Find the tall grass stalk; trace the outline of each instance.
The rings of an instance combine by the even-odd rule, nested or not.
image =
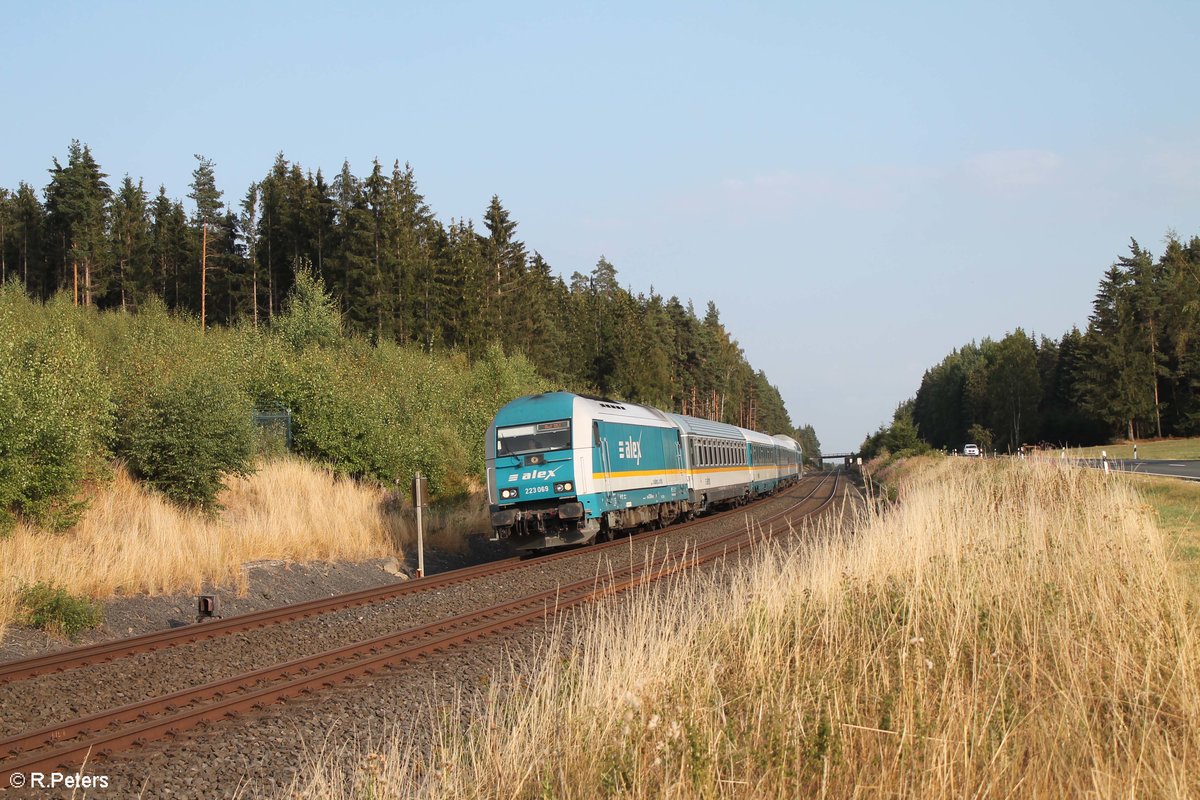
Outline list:
[[[292,790],[305,797],[376,797],[789,797],[913,796],[926,797],[1184,797],[1200,795],[1200,657],[1195,628],[1172,582],[1160,535],[1139,496],[1122,480],[1052,464],[997,464],[943,458],[904,480],[900,504],[850,523],[829,523],[801,535],[797,547],[760,549],[751,561],[719,575],[637,593],[622,603],[598,606],[587,625],[531,658],[498,668],[494,688],[454,709],[429,711],[439,724],[431,747],[401,736],[375,743],[374,752],[319,752]]]
[[[225,509],[217,516],[182,509],[134,481],[120,468],[111,483],[96,487],[90,507],[72,530],[55,536],[21,523],[11,535],[0,539],[0,627],[17,617],[16,597],[21,588],[43,582],[65,588],[69,593],[103,599],[117,594],[166,593],[181,590],[198,591],[206,581],[245,588],[245,562],[270,559],[306,562],[316,560],[355,560],[389,555],[401,537],[398,515],[387,512],[384,491],[343,478],[296,458],[265,463],[253,476],[232,479],[220,497]]]

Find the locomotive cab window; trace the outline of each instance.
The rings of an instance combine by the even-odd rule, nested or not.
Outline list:
[[[555,421],[497,428],[497,456],[512,456],[530,453],[571,449],[571,435],[570,420]]]

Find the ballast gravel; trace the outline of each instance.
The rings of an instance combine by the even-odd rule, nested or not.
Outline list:
[[[429,737],[431,708],[448,707],[458,697],[487,685],[500,665],[535,652],[546,643],[550,622],[526,626],[395,667],[340,688],[185,733],[176,741],[155,742],[88,766],[85,772],[108,776],[108,787],[87,796],[191,797],[272,796],[290,785],[299,770],[327,749],[362,743],[408,725],[416,738]],[[404,596],[378,604],[155,652],[81,670],[48,675],[0,687],[1,735],[10,735],[382,635],[600,575],[745,528],[750,517],[760,518],[790,507],[814,484],[804,484],[790,495],[768,499],[737,513],[680,531],[664,530],[660,536],[628,540],[628,547],[577,551],[579,556],[543,563],[533,558],[516,571]],[[604,602],[623,602],[621,595]]]

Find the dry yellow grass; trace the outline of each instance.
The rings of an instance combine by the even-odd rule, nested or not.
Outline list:
[[[599,607],[581,636],[497,676],[499,688],[459,709],[430,709],[431,719],[445,719],[428,754],[400,735],[374,745],[376,752],[325,752],[292,790],[304,797],[776,797],[1186,797],[1200,795],[1200,651],[1194,619],[1185,612],[1149,509],[1126,482],[1054,464],[943,460],[905,476],[899,505],[861,521],[856,532],[831,526],[799,549],[765,551],[727,580],[683,580],[668,591],[644,592],[625,604]]]
[[[316,560],[359,560],[396,553],[408,535],[405,514],[381,489],[358,484],[296,458],[264,463],[252,477],[232,480],[219,499],[226,508],[215,517],[184,511],[138,485],[120,468],[112,481],[97,487],[88,509],[74,530],[57,535],[19,525],[12,535],[0,540],[0,629],[16,617],[15,596],[19,587],[41,582],[52,583],[74,593],[96,598],[143,593],[157,594],[183,590],[197,591],[205,581],[244,587],[243,563],[267,559],[306,562]],[[446,533],[438,541],[451,539]]]

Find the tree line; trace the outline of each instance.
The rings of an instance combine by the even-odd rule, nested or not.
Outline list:
[[[161,187],[152,197],[143,182],[126,175],[113,190],[88,145],[72,141],[65,164],[54,158],[44,190],[22,181],[15,190],[0,189],[0,282],[17,281],[32,298],[44,300],[65,292],[76,306],[136,311],[156,297],[173,313],[195,315],[201,326],[268,325],[277,318],[299,272],[312,271],[334,295],[348,333],[375,343],[389,342],[480,357],[494,343],[527,356],[541,374],[556,384],[777,433],[792,432],[813,455],[820,447],[811,425],[794,428],[780,395],[762,371],[753,369],[710,301],[703,315],[678,298],[621,287],[615,266],[602,256],[591,271],[562,280],[546,260],[517,237],[518,224],[496,195],[484,209],[481,230],[470,220],[439,221],[419,191],[411,165],[395,162],[389,171],[376,159],[365,177],[355,175],[347,161],[332,181],[279,155],[267,173],[235,201],[227,200],[216,179],[216,164],[197,154],[189,194],[191,210]]]
[[[1031,335],[1018,328],[999,341],[987,339],[958,348],[925,373],[915,397],[899,405],[890,423],[865,440],[864,453],[915,451],[923,448],[958,449],[967,441],[1010,453],[1027,444],[1045,443],[1057,446],[1103,444],[1117,437],[1139,438],[1200,435],[1200,236],[1185,242],[1171,231],[1158,258],[1135,241],[1107,270],[1100,281],[1086,330],[1073,329],[1057,340]]]

